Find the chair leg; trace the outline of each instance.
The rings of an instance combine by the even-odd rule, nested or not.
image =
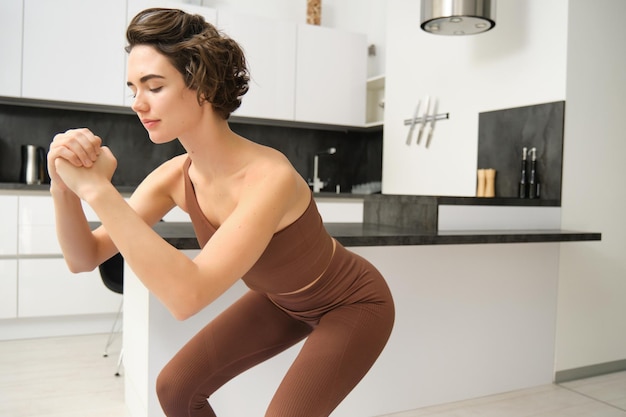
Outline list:
[[[119,355],[117,365],[117,369],[115,375],[115,376],[119,377],[120,375],[120,369],[122,365],[123,355],[123,348],[122,348]]]
[[[119,307],[114,321],[107,341],[105,347],[103,355],[104,357],[108,357],[108,350],[112,343],[115,337],[115,330],[121,314],[123,305],[123,300],[122,300]]]

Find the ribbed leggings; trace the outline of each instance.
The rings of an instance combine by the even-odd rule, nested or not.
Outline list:
[[[222,313],[191,339],[164,368],[157,379],[157,393],[162,407],[167,417],[216,417],[207,399],[222,385],[244,371],[274,356],[307,337],[302,349],[280,384],[265,414],[266,417],[327,417],[366,374],[380,354],[390,335],[394,319],[394,309],[392,297],[382,276],[369,262],[338,245],[332,261],[323,277],[310,288],[300,293],[287,296],[271,296],[251,290]]]

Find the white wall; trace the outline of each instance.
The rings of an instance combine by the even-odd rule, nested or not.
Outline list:
[[[626,359],[626,191],[624,185],[626,174],[626,136],[624,132],[624,115],[626,111],[626,26],[622,23],[626,12],[626,3],[622,0],[570,0],[567,85],[562,202],[562,228],[567,229],[578,229],[602,232],[602,242],[561,244],[560,277],[556,357],[556,370],[564,370],[602,363]]]
[[[567,35],[567,0],[497,0],[496,27],[489,32],[473,36],[455,37],[431,35],[420,29],[420,0],[389,0],[387,14],[387,58],[382,186],[384,194],[404,194],[470,196],[475,195],[478,128],[478,113],[493,110],[561,100],[565,100],[566,49]],[[450,120],[438,122],[431,146],[426,150],[423,140],[420,147],[405,145],[408,129],[402,122],[410,118],[419,99],[429,95],[439,97],[439,112],[450,112]]]

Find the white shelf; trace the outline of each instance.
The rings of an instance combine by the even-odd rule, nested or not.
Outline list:
[[[379,75],[367,79],[367,89],[369,90],[373,90],[384,89],[385,87],[385,75]]]
[[[385,80],[385,75],[377,75],[379,76],[372,77],[367,80],[366,126],[369,127],[382,125],[384,117]]]

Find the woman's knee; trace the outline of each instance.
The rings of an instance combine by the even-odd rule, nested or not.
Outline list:
[[[176,382],[166,366],[159,374],[156,381],[156,393],[162,408],[167,416],[176,416],[176,410],[181,400],[181,395],[184,391]]]
[[[206,380],[198,380],[198,376],[192,373],[187,373],[170,362],[165,366],[156,379],[156,393],[164,413],[169,417],[186,417],[198,415],[207,416],[215,416],[207,400],[212,392],[212,390],[206,386]]]

